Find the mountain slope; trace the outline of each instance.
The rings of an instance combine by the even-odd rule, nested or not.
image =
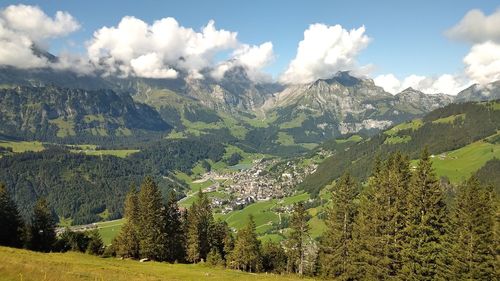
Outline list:
[[[452,101],[451,96],[441,95],[426,95],[420,92],[409,89],[395,96],[386,92],[380,87],[376,86],[371,79],[354,77],[347,72],[340,72],[330,79],[321,79],[309,84],[290,86],[267,101],[262,110],[277,117],[276,123],[283,131],[304,142],[316,142],[344,134],[379,130],[422,115],[431,110],[446,105]]]
[[[63,138],[77,139],[96,138],[128,137],[145,133],[159,133],[166,132],[172,127],[160,118],[158,113],[149,106],[134,102],[130,96],[125,94],[118,94],[110,90],[85,90],[61,88],[52,86],[46,87],[23,87],[0,89],[0,133],[15,137],[43,140],[55,140]]]
[[[496,81],[483,86],[476,84],[471,86],[457,94],[455,100],[456,102],[479,101],[495,100],[500,99],[500,81]]]
[[[398,150],[408,154],[413,159],[418,158],[420,151],[428,146],[430,153],[444,158],[448,155],[460,154],[460,152],[450,152],[456,150],[479,141],[493,144],[477,145],[472,148],[480,148],[486,146],[484,152],[490,155],[482,158],[482,166],[489,159],[493,158],[498,152],[498,132],[500,128],[500,101],[491,102],[453,104],[433,111],[425,116],[424,118],[401,124],[363,141],[340,147],[331,151],[333,155],[323,162],[313,174],[307,177],[300,187],[313,193],[318,193],[320,189],[338,177],[345,171],[349,171],[360,179],[366,179],[370,172],[373,159],[379,156],[383,158],[390,153]],[[450,174],[451,179],[458,180],[462,178]],[[472,172],[481,166],[475,165],[473,169],[468,169]],[[468,153],[467,149],[461,153]]]

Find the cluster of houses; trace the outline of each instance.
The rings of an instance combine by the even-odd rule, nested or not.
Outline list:
[[[313,173],[316,169],[316,165],[310,165],[302,167],[293,162],[281,163],[275,171],[269,171],[269,167],[277,164],[277,160],[264,160],[255,160],[250,168],[242,169],[238,172],[234,173],[223,173],[211,172],[205,175],[205,178],[216,179],[227,179],[226,183],[220,184],[217,182],[213,185],[205,189],[204,192],[211,192],[216,191],[223,192],[229,195],[225,198],[212,198],[212,206],[220,209],[222,213],[226,213],[236,210],[241,209],[250,204],[259,201],[264,201],[272,199],[277,199],[289,196],[294,192],[294,187],[302,181],[306,175]]]

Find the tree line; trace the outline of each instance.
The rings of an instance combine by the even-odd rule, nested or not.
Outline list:
[[[67,229],[58,237],[56,234],[56,222],[55,215],[45,198],[40,198],[33,207],[31,220],[25,222],[19,212],[16,204],[10,197],[4,184],[0,182],[0,245],[5,246],[21,248],[21,247],[35,251],[46,252],[57,251],[64,252],[70,250],[85,252],[91,254],[100,255],[104,253],[104,248],[102,240],[97,230],[82,232],[73,232]]]
[[[383,161],[376,158],[371,175],[364,186],[357,183],[353,177],[346,173],[334,183],[330,191],[331,199],[324,217],[327,229],[318,241],[311,239],[308,213],[303,203],[294,204],[285,238],[282,242],[260,241],[257,236],[255,223],[251,215],[243,228],[235,231],[224,222],[213,217],[210,201],[204,193],[200,191],[195,202],[187,209],[178,208],[176,195],[172,190],[165,200],[155,181],[148,177],[143,181],[139,190],[132,185],[124,203],[125,222],[120,233],[106,250],[108,254],[134,259],[145,259],[169,262],[196,263],[203,262],[213,265],[253,272],[294,273],[338,280],[494,280],[498,275],[498,254],[500,250],[498,241],[498,201],[492,186],[483,185],[474,176],[450,191],[436,178],[428,152],[424,150],[416,166],[412,166],[407,155],[396,152]],[[9,200],[4,188],[1,198],[3,207],[1,216],[3,225],[16,225],[5,218],[16,218],[15,205]],[[12,246],[20,245],[11,238],[19,236],[19,228],[2,228],[1,244]],[[37,224],[35,219],[31,225],[37,234],[45,234]],[[446,200],[448,192],[454,193],[452,201]],[[43,236],[31,241],[51,241]],[[35,210],[34,217],[40,217]],[[50,248],[37,248],[46,251]]]

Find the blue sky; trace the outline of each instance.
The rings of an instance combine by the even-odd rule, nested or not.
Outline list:
[[[494,13],[500,6],[497,1],[329,1],[196,1],[189,0],[176,1],[86,1],[2,1],[2,7],[19,3],[38,6],[50,17],[60,10],[69,12],[80,24],[81,28],[65,37],[50,42],[50,50],[55,53],[64,50],[74,52],[85,53],[85,42],[92,38],[93,32],[104,26],[116,26],[124,16],[133,16],[150,24],[159,19],[173,16],[183,27],[190,27],[198,31],[213,18],[216,28],[238,32],[238,40],[245,43],[258,45],[271,40],[273,45],[274,61],[263,69],[276,77],[285,70],[292,59],[296,56],[298,43],[304,38],[304,32],[312,23],[322,23],[328,26],[339,24],[346,30],[365,26],[365,33],[372,41],[355,57],[359,65],[373,65],[370,75],[374,77],[380,74],[392,73],[401,79],[413,74],[425,76],[436,76],[446,73],[454,74],[462,72],[464,68],[463,59],[472,47],[470,43],[451,40],[443,33],[459,22],[467,12],[473,9],[480,9],[486,16]]]

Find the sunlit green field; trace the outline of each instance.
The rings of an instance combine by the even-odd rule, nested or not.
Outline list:
[[[469,177],[473,173],[483,166],[487,161],[495,158],[500,158],[500,144],[493,144],[483,141],[479,141],[456,150],[441,155],[444,156],[436,155],[433,159],[433,166],[435,169],[437,174],[441,176],[447,176],[452,182],[456,183],[460,182]]]
[[[14,153],[20,153],[30,151],[37,152],[41,151],[45,149],[42,143],[37,141],[8,141],[0,140],[0,147],[11,148]]]
[[[193,280],[197,281],[204,280],[237,280],[241,281],[252,280],[261,280],[265,281],[276,280],[309,280],[306,278],[301,278],[292,275],[284,276],[269,274],[254,274],[220,268],[214,268],[199,264],[173,264],[152,262],[142,263],[130,260],[121,260],[114,258],[102,258],[85,254],[71,252],[67,253],[40,253],[24,250],[0,247],[0,281],[56,281],[69,280],[73,281],[88,280],[108,280],[112,281],[131,280],[142,280],[146,281],[155,280]]]
[[[121,229],[124,222],[123,218],[118,220],[97,223],[98,227],[98,230],[100,234],[104,244],[107,245],[111,244],[112,241],[115,236],[117,236]]]

